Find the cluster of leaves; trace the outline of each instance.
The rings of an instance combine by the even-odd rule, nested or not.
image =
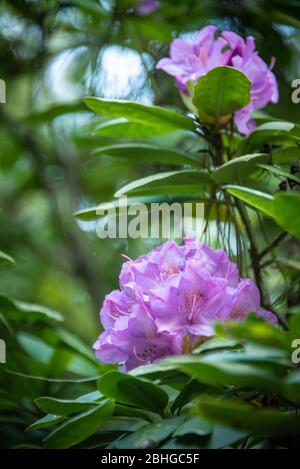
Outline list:
[[[23,432],[39,415],[33,401],[44,393],[52,395],[58,392],[62,392],[67,383],[69,387],[69,393],[75,392],[77,384],[69,385],[68,378],[71,383],[81,382],[82,389],[89,389],[91,376],[97,376],[111,368],[102,365],[96,360],[90,348],[78,337],[65,328],[63,316],[59,313],[43,306],[10,299],[0,294],[1,367],[0,380],[1,385],[0,400],[1,422],[0,430],[1,444],[2,448],[40,447],[40,440],[37,435],[27,435]],[[0,256],[0,264],[14,263],[14,259],[1,251]]]
[[[299,446],[300,419],[298,409],[300,398],[299,372],[291,362],[292,342],[300,334],[300,314],[291,316],[289,332],[285,332],[256,318],[249,318],[246,323],[218,326],[216,338],[203,344],[191,355],[167,359],[158,364],[140,367],[126,375],[115,370],[102,375],[94,385],[94,391],[72,399],[48,397],[39,397],[34,403],[47,414],[28,428],[31,432],[39,433],[48,448],[82,447],[87,448],[217,448],[231,447],[238,448],[264,448],[295,447]]]

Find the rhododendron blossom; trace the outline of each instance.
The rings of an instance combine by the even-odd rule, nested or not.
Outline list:
[[[272,71],[275,62],[273,58],[269,67],[259,56],[255,48],[254,37],[248,36],[245,40],[237,34],[229,31],[223,31],[219,37],[216,36],[217,27],[209,26],[202,29],[194,40],[182,39],[177,39],[172,42],[170,49],[170,58],[164,58],[158,62],[156,67],[175,77],[179,88],[183,94],[189,95],[188,82],[197,82],[200,77],[217,66],[228,66],[236,68],[246,75],[251,83],[251,99],[248,105],[235,113],[234,120],[239,132],[243,134],[248,134],[255,128],[255,124],[251,119],[251,114],[254,110],[264,108],[269,102],[277,103],[279,98],[277,81]]]
[[[129,260],[123,264],[120,276],[120,289],[112,292],[106,296],[100,314],[104,331],[99,337],[94,346],[97,358],[105,363],[116,363],[122,365],[123,371],[128,371],[140,365],[152,363],[166,356],[190,353],[199,343],[214,335],[214,324],[219,321],[231,320],[244,321],[251,312],[273,323],[277,322],[275,316],[260,306],[260,293],[251,279],[240,279],[237,267],[228,257],[224,250],[214,250],[208,246],[191,238],[186,238],[182,247],[171,241],[167,242],[134,261]]]

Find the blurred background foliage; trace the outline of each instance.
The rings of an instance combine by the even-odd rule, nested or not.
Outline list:
[[[279,81],[281,98],[279,105],[265,109],[271,116],[299,122],[299,106],[291,102],[291,81],[300,76],[300,3],[295,0],[227,0],[162,0],[160,9],[147,16],[137,16],[134,0],[73,0],[67,1],[45,0],[0,1],[0,78],[6,81],[6,104],[0,104],[0,248],[15,259],[15,264],[0,265],[0,294],[29,303],[38,303],[60,313],[65,320],[63,332],[54,333],[51,326],[53,319],[42,313],[36,317],[33,307],[26,306],[32,318],[24,321],[24,309],[18,305],[3,305],[2,310],[19,311],[24,331],[18,337],[20,348],[8,363],[10,369],[23,368],[19,358],[29,350],[34,363],[27,373],[50,376],[53,371],[59,351],[51,352],[51,367],[43,357],[38,343],[32,343],[30,333],[34,330],[54,346],[61,345],[61,353],[66,354],[69,347],[78,352],[77,362],[70,365],[67,357],[61,373],[68,371],[89,376],[99,369],[88,349],[99,333],[98,310],[105,294],[116,287],[122,252],[134,257],[152,247],[151,241],[101,240],[97,239],[95,222],[79,221],[74,218],[74,212],[112,199],[116,190],[132,180],[168,167],[160,165],[144,165],[135,161],[130,163],[117,159],[91,157],[92,150],[98,146],[115,142],[113,137],[92,133],[93,128],[104,120],[88,112],[81,99],[89,95],[133,100],[184,109],[173,79],[154,69],[158,59],[166,55],[171,38],[193,34],[208,23],[246,35],[254,35],[261,55],[269,63],[272,55],[276,57],[275,73]],[[165,138],[170,148],[170,137],[146,135],[146,141],[164,144]],[[28,384],[29,389],[21,391],[29,398],[38,396],[42,390]],[[18,333],[3,325],[2,337],[10,337]],[[172,144],[176,146],[186,144],[174,133]],[[297,245],[287,251],[289,256],[300,255]],[[82,339],[80,348],[72,336],[66,336],[71,332]],[[22,384],[14,377],[13,392]],[[295,272],[287,269],[285,274],[294,280]]]

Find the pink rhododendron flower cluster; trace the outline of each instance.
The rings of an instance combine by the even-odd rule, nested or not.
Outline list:
[[[243,134],[248,134],[255,128],[255,124],[251,119],[251,114],[254,110],[264,108],[269,102],[277,103],[279,98],[278,85],[275,76],[271,71],[274,64],[273,58],[269,67],[260,57],[255,49],[255,42],[253,37],[249,36],[245,40],[236,33],[228,31],[223,31],[220,36],[216,36],[217,27],[209,26],[202,29],[194,40],[177,39],[172,42],[170,49],[170,58],[164,58],[158,62],[156,67],[175,77],[179,88],[185,94],[189,94],[187,85],[189,81],[197,82],[200,77],[217,66],[230,66],[236,68],[246,75],[251,83],[251,101],[247,106],[235,113],[234,120],[239,132]]]
[[[105,363],[116,363],[122,365],[123,371],[128,371],[140,365],[152,363],[166,356],[189,353],[204,339],[214,336],[214,322],[230,320],[243,321],[252,312],[272,323],[276,323],[276,317],[271,313],[261,308],[259,290],[251,279],[240,279],[238,269],[223,250],[214,250],[206,245],[187,237],[181,247],[171,240],[134,261],[124,262],[120,276],[120,290],[115,290],[106,296],[100,314],[101,320],[104,330],[94,345],[98,359]]]
[[[138,7],[136,9],[137,13],[142,16],[150,14],[154,11],[159,8],[160,4],[159,1],[155,0],[140,0]]]

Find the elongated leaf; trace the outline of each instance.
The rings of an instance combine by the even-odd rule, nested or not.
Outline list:
[[[81,412],[90,408],[96,405],[96,399],[94,393],[89,399],[65,400],[67,399],[57,399],[49,397],[41,397],[35,400],[36,405],[44,412],[50,414],[58,415],[67,416],[73,413]],[[101,396],[99,392],[97,394],[97,399],[100,399]]]
[[[272,161],[277,164],[288,165],[299,160],[300,160],[300,147],[298,146],[287,146],[289,147],[281,148],[277,149],[272,152]]]
[[[126,404],[150,411],[157,412],[161,414],[164,410],[168,402],[168,395],[162,388],[150,382],[125,374],[118,372],[110,372],[101,377],[98,381],[98,388],[105,397],[115,399],[118,403]]]
[[[113,402],[109,401],[105,401],[104,403],[77,415],[67,420],[50,434],[45,439],[47,449],[48,448],[64,449],[74,446],[83,441],[95,433],[112,415],[114,406]]]
[[[299,185],[300,185],[300,178],[295,175],[290,173],[290,172],[278,167],[259,163],[258,166],[260,168],[271,173],[276,176],[281,177],[279,178],[289,179],[289,180],[294,182]]]
[[[104,122],[100,124],[96,127],[96,133],[103,137],[129,138],[142,139],[164,134],[166,132],[162,126],[161,131],[159,127],[140,122],[138,123],[129,121],[128,119],[122,118],[117,118]]]
[[[26,431],[33,431],[51,427],[52,426],[62,422],[65,418],[65,417],[58,415],[54,415],[48,414],[35,422],[28,427],[27,426]]]
[[[256,150],[259,150],[264,144],[273,143],[287,143],[291,142],[293,143],[298,140],[297,136],[293,135],[292,131],[295,126],[293,123],[282,121],[276,121],[263,124],[256,129],[247,137],[242,140],[238,147],[238,156],[251,153]]]
[[[112,447],[119,449],[138,449],[155,448],[159,443],[163,441],[170,436],[171,436],[178,426],[184,422],[185,417],[173,417],[175,418],[163,420],[157,423],[147,425],[139,430],[139,431],[124,438],[116,442]]]
[[[252,189],[239,186],[225,186],[225,189],[230,193],[255,208],[270,216],[284,229],[296,237],[300,238],[300,229],[299,218],[300,214],[299,210],[300,204],[300,194],[296,192],[284,192],[276,193],[274,197],[272,195],[260,192]]]
[[[248,389],[260,390],[268,392],[276,392],[280,393],[281,389],[275,375],[271,372],[266,372],[266,370],[248,363],[244,363],[240,362],[239,357],[226,357],[226,353],[214,353],[206,357],[186,356],[182,356],[165,360],[166,364],[172,363],[174,367],[176,367],[196,379],[201,383],[216,387],[221,386],[241,386]]]
[[[174,431],[174,436],[183,436],[192,434],[200,436],[205,436],[211,434],[213,429],[211,424],[207,421],[203,419],[198,417],[194,417],[194,418],[189,419],[177,428],[175,432]]]
[[[164,172],[145,177],[135,181],[121,188],[115,195],[115,197],[119,197],[130,192],[140,193],[141,192],[150,191],[154,189],[158,189],[164,191],[166,187],[170,187],[174,186],[174,192],[179,193],[180,187],[186,188],[186,194],[199,194],[211,186],[212,182],[209,174],[203,171],[189,170],[181,170],[179,171]]]
[[[164,148],[160,148],[156,146],[143,144],[118,144],[99,148],[94,151],[94,155],[106,155],[126,160],[127,161],[138,163],[155,163],[173,165],[190,165],[200,167],[201,165],[199,162],[188,155],[177,151]]]
[[[196,85],[193,100],[194,106],[203,114],[217,118],[224,116],[230,116],[236,111],[246,106],[250,101],[250,90],[251,84],[248,78],[240,71],[231,67],[221,66],[213,69],[201,77]]]
[[[260,409],[243,403],[227,400],[216,400],[206,397],[201,398],[196,409],[202,415],[214,421],[242,430],[246,430],[260,434],[265,434],[269,436],[282,436],[287,435],[300,434],[300,416],[297,416],[295,412],[287,412],[281,411]]]
[[[274,199],[272,195],[246,187],[230,185],[224,187],[228,192],[246,203],[252,207],[257,209],[261,211],[266,215],[273,216],[273,203]]]
[[[279,225],[284,229],[296,237],[300,239],[300,193],[292,192],[288,192],[284,193],[276,193],[274,200],[274,216]]]
[[[7,254],[2,251],[0,251],[0,265],[5,264],[14,264],[15,262],[13,258]]]
[[[184,130],[195,131],[195,124],[190,118],[171,110],[154,106],[148,106],[144,104],[129,101],[111,100],[103,99],[92,97],[88,97],[84,99],[85,104],[93,111],[99,114],[105,115],[110,117],[125,118],[132,122],[146,124],[153,127],[158,128],[160,132],[171,132],[177,130]]]
[[[257,164],[262,163],[266,163],[270,160],[270,155],[266,154],[254,154],[252,155],[245,155],[234,159],[224,164],[220,167],[216,169],[215,174],[214,172],[213,177],[217,183],[235,183],[239,184],[249,177],[253,172],[258,171]]]
[[[67,103],[60,104],[49,107],[42,111],[31,114],[26,117],[26,121],[28,121],[31,123],[36,123],[47,122],[51,121],[57,117],[61,116],[61,115],[73,113],[86,111],[85,105],[80,100],[79,102]]]
[[[10,299],[4,296],[0,296],[0,312],[4,315],[6,319],[11,320],[16,320],[20,319],[29,322],[34,322],[39,320],[47,322],[59,321],[63,321],[63,318],[61,314],[57,312],[43,306],[37,305],[32,304]]]

